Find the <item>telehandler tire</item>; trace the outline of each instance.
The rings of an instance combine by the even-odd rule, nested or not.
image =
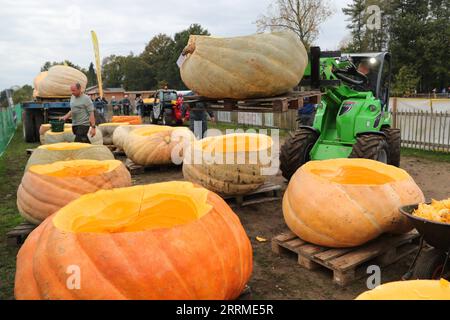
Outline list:
[[[283,177],[289,181],[296,171],[304,164],[310,161],[310,152],[318,140],[319,134],[310,129],[300,128],[295,131],[290,133],[286,141],[280,151],[280,167]]]
[[[389,164],[398,167],[400,167],[401,150],[401,133],[400,129],[388,128],[384,128],[383,131],[386,135],[386,139],[389,147]]]
[[[381,135],[377,134],[363,134],[358,137],[351,154],[348,158],[357,158],[370,159],[378,161],[387,164],[389,163],[389,147],[385,137]]]

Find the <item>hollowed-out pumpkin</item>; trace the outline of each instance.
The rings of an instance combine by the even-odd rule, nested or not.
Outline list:
[[[129,125],[129,123],[125,123],[117,122],[115,123],[103,123],[98,126],[99,130],[102,132],[103,140],[103,144],[106,145],[112,145],[113,143],[113,135],[115,130],[119,127],[125,125]]]
[[[377,287],[375,289],[366,292],[357,297],[356,300],[450,300],[450,283],[443,279],[441,280],[421,280],[403,281],[387,283]]]
[[[191,35],[188,43],[183,52],[186,58],[181,67],[181,77],[186,86],[200,95],[212,98],[227,98],[240,99],[275,96],[285,93],[295,87],[301,80],[308,62],[308,57],[305,47],[293,32],[274,32],[231,38],[216,38],[208,36]]]
[[[153,299],[234,299],[238,297],[248,281],[252,271],[252,250],[250,242],[238,218],[224,201],[216,194],[187,182],[167,182],[157,184],[102,191],[83,196],[61,209],[32,232],[18,253],[15,283],[15,298],[20,299]],[[68,289],[67,284],[71,266],[76,266],[79,271],[80,287],[76,290]]]
[[[209,137],[196,142],[187,152],[183,164],[183,172],[185,179],[201,185],[210,190],[225,195],[234,195],[245,194],[255,190],[265,183],[269,174],[265,174],[263,169],[271,166],[272,162],[272,150],[273,141],[269,136],[256,134],[231,134],[217,137]]]
[[[54,132],[49,130],[45,132],[43,140],[45,144],[49,144],[67,142],[75,142],[75,135],[74,135],[71,127],[66,127],[63,132]],[[94,137],[91,136],[91,129],[89,129],[88,138],[91,144],[98,145],[103,145],[103,138],[101,130],[97,128]]]
[[[31,165],[44,164],[49,164],[57,161],[80,160],[84,159],[91,160],[114,160],[114,156],[110,150],[106,146],[100,145],[95,145],[84,143],[74,143],[76,142],[68,143],[64,142],[54,144],[42,145],[35,149],[27,162],[26,169],[28,169]]]
[[[122,162],[115,160],[107,160],[103,161],[91,160],[73,160],[71,161],[60,161],[49,164],[29,166],[23,177],[17,193],[17,203],[19,212],[24,218],[33,223],[39,223],[61,208],[82,195],[102,189],[109,189],[130,186],[131,182],[130,174]]]
[[[290,182],[283,199],[283,211],[285,220],[290,229],[302,239],[315,244],[331,247],[349,247],[361,245],[377,237],[383,233],[405,233],[413,228],[405,217],[399,213],[399,207],[410,204],[424,201],[424,194],[406,171],[371,160],[361,159],[336,159],[323,161],[313,161],[306,164],[297,171]]]
[[[173,149],[181,144],[188,143],[190,139],[193,139],[193,135],[187,128],[183,127],[157,126],[152,126],[134,130],[129,133],[124,144],[124,150],[128,158],[137,164],[145,166],[150,165],[159,165],[172,163],[172,153]],[[183,157],[182,150],[181,147],[179,157]]]
[[[38,78],[42,77],[38,82],[38,96],[42,97],[61,96],[69,96],[72,94],[71,91],[70,86],[76,83],[80,83],[83,92],[86,87],[87,79],[86,75],[82,72],[74,68],[67,66],[62,65],[58,65],[50,68],[46,75],[38,75]]]
[[[142,124],[142,118],[139,116],[113,116],[111,122],[116,123],[127,123],[131,125],[138,125]]]

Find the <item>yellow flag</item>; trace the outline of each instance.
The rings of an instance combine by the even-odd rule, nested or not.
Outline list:
[[[91,33],[94,50],[95,59],[96,67],[96,71],[98,83],[99,93],[100,96],[103,97],[103,92],[102,81],[101,70],[100,55],[99,50],[98,39],[96,33],[92,29]]]

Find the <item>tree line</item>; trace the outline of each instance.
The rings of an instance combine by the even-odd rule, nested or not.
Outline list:
[[[439,92],[450,85],[450,0],[353,0],[343,11],[349,22],[348,27],[351,31],[351,37],[342,43],[341,50],[348,52],[373,52],[389,50],[392,55],[393,74],[394,78],[393,93],[397,95],[410,94],[415,91],[428,93],[435,89]],[[367,9],[377,7],[381,9],[381,19],[375,28],[368,27],[369,18],[373,21],[375,12]]]

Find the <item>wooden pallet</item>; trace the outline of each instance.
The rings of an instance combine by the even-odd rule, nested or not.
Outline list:
[[[8,246],[12,246],[14,247],[22,245],[27,237],[37,226],[28,222],[23,222],[10,231],[6,234],[6,241]]]
[[[136,164],[131,160],[127,158],[125,161],[125,165],[131,174],[132,175],[138,175],[143,174],[147,171],[158,171],[162,172],[175,169],[180,169],[181,167],[180,165],[170,164],[166,165],[150,166],[144,166]]]
[[[305,98],[309,98],[312,103],[316,104],[320,103],[322,93],[319,91],[293,91],[280,96],[274,97],[242,100],[224,99],[213,99],[200,96],[191,96],[185,97],[186,104],[198,102],[206,102],[208,110],[224,111],[247,112],[272,113],[286,112],[290,109],[294,109],[296,110],[302,107]]]
[[[272,251],[277,254],[289,253],[293,253],[297,255],[298,263],[303,267],[309,270],[314,270],[321,267],[321,266],[333,271],[333,281],[341,286],[345,286],[350,283],[367,275],[366,272],[368,265],[376,265],[382,267],[389,265],[401,259],[418,250],[418,241],[420,237],[416,230],[409,233],[401,235],[384,235],[362,246],[350,248],[337,249],[320,246],[309,243],[301,239],[291,232],[284,233],[277,236],[272,239]]]
[[[266,183],[258,189],[250,193],[243,195],[238,195],[232,196],[226,195],[222,195],[223,199],[232,207],[242,207],[269,202],[281,200],[282,186],[271,183]]]

